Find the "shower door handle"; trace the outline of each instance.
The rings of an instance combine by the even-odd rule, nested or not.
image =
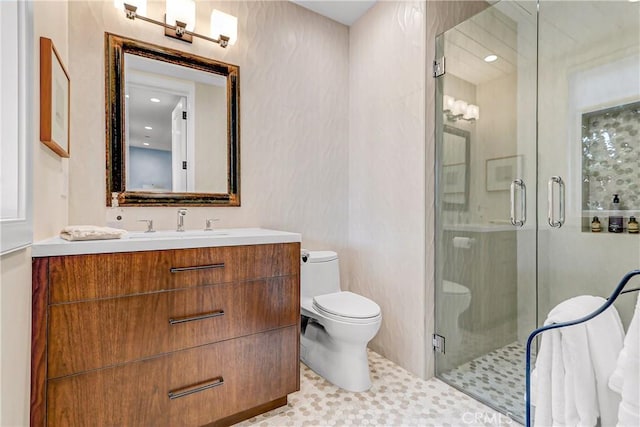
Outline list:
[[[510,220],[512,225],[516,226],[521,227],[525,224],[526,220],[526,187],[522,179],[515,179],[510,186]],[[516,220],[516,187],[518,187],[521,189],[522,193],[520,201],[521,207],[521,218]]]
[[[548,222],[551,227],[555,228],[559,228],[565,223],[565,186],[564,182],[560,176],[552,176],[548,182]],[[558,192],[559,208],[559,217],[557,221],[555,218],[555,209],[554,184],[557,184],[559,193]]]

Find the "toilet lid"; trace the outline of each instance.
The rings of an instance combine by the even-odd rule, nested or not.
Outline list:
[[[312,263],[316,263],[332,261],[337,259],[337,253],[333,251],[306,251],[308,257],[308,261]]]
[[[468,288],[457,283],[445,280],[443,280],[443,289],[444,293],[455,294],[467,294],[470,292]]]
[[[330,314],[347,318],[352,318],[363,319],[377,317],[380,313],[380,308],[376,303],[365,297],[347,291],[317,296],[313,298],[313,304],[315,308]]]

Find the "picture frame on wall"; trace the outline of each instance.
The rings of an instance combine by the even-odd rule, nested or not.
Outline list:
[[[40,37],[40,141],[61,157],[68,158],[70,151],[70,82],[69,75],[51,39]]]
[[[515,156],[511,156],[486,160],[486,191],[502,191],[509,190],[511,184],[518,176],[518,174],[522,175],[522,155],[517,155]]]

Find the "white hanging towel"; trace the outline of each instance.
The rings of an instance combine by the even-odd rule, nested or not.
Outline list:
[[[620,397],[608,387],[608,382],[623,344],[624,332],[617,310],[612,306],[595,318],[585,323],[544,332],[534,371],[532,375],[532,402],[535,406],[535,426],[544,427],[581,426],[595,426],[600,416],[602,427],[612,427],[616,425],[618,408]],[[576,320],[591,313],[606,302],[602,297],[580,296],[565,301],[556,306],[548,315],[545,325]]]
[[[621,395],[621,400],[618,411],[618,427],[636,427],[640,426],[640,294],[639,294],[632,319],[624,341],[624,345],[617,360],[616,368],[609,381],[610,388]]]

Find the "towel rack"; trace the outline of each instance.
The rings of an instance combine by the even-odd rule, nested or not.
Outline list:
[[[583,323],[592,319],[602,313],[613,304],[619,295],[636,291],[640,291],[640,288],[631,289],[622,291],[632,277],[640,274],[640,270],[632,270],[623,277],[611,295],[604,304],[592,313],[581,318],[573,321],[551,324],[535,329],[528,337],[526,347],[526,380],[525,384],[526,388],[525,394],[526,408],[525,419],[526,427],[531,427],[531,365],[531,349],[532,343],[535,337],[543,332],[554,329],[562,328]]]

